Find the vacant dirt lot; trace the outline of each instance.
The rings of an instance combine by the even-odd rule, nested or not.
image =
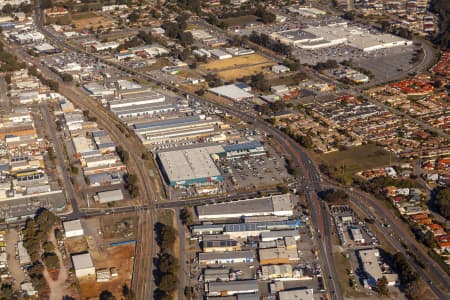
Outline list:
[[[82,297],[85,299],[96,297],[98,297],[102,291],[107,290],[111,292],[117,299],[121,299],[123,285],[130,285],[133,266],[135,244],[128,244],[128,245],[116,246],[107,248],[103,251],[90,250],[94,265],[96,269],[110,268],[114,267],[117,268],[118,275],[119,276],[108,282],[96,282],[95,276],[82,279],[79,280]]]
[[[219,77],[226,81],[229,81],[246,76],[250,76],[262,72],[266,72],[267,68],[275,64],[274,62],[258,54],[250,54],[252,55],[240,56],[222,60],[218,60],[207,63],[200,66],[204,71],[211,71],[216,72]]]
[[[239,56],[221,60],[216,60],[199,66],[203,69],[213,71],[223,71],[227,69],[243,67],[248,66],[257,65],[267,63],[267,64],[271,63],[274,64],[274,62],[258,54],[253,54],[249,55]]]
[[[106,215],[99,218],[100,226],[102,233],[103,239],[109,242],[115,242],[119,241],[135,239],[137,234],[137,223],[138,221],[136,215],[132,214],[120,215]]]
[[[100,16],[92,12],[89,12],[85,13],[80,13],[72,15],[72,22],[76,29],[82,29],[80,30],[88,29],[92,28],[95,29],[99,27],[107,28],[111,27],[112,23],[110,20],[102,16]]]
[[[70,238],[64,241],[68,252],[70,254],[83,252],[88,250],[88,245],[84,236],[80,237]]]

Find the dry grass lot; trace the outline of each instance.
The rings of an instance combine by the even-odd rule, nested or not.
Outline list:
[[[258,54],[250,54],[252,55],[239,56],[221,60],[217,60],[201,65],[200,68],[206,71],[211,71],[216,72],[218,76],[227,81],[234,80],[241,77],[253,75],[260,72],[265,72],[267,68],[275,64],[274,62]]]
[[[73,14],[72,17],[72,22],[76,29],[78,29],[82,30],[91,28],[95,29],[101,26],[105,28],[107,28],[111,27],[112,23],[110,20],[102,16],[97,15],[96,13],[91,12],[87,12],[85,13],[81,13]]]
[[[135,248],[134,244],[127,244],[129,245],[124,245],[106,248],[103,252],[90,249],[90,252],[96,269],[109,268],[113,267],[117,268],[118,274],[119,276],[108,282],[96,282],[95,276],[89,277],[79,280],[81,292],[83,299],[87,299],[93,297],[98,297],[102,291],[107,290],[111,292],[117,299],[121,299],[123,285],[126,284],[130,286],[132,270],[133,270],[134,248]]]

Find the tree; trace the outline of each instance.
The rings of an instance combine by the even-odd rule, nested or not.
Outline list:
[[[328,190],[321,192],[319,194],[322,199],[327,202],[335,202],[345,200],[343,201],[348,200],[349,196],[348,195],[345,191],[332,189],[328,189]]]
[[[383,277],[377,280],[377,289],[378,295],[383,296],[387,296],[389,295],[388,282],[387,278],[384,275]]]
[[[448,219],[450,218],[450,188],[443,188],[437,191],[434,202],[438,211],[441,215]]]
[[[50,241],[47,241],[43,243],[42,247],[45,252],[52,252],[56,249],[55,248],[54,244]]]
[[[187,207],[185,207],[180,210],[180,218],[183,224],[187,226],[191,226],[193,223],[193,217],[190,211]]]
[[[105,290],[101,292],[99,296],[100,300],[116,300],[116,296],[115,298],[112,293],[110,291],[106,290]]]
[[[163,253],[159,256],[158,263],[158,269],[161,273],[165,274],[166,273],[175,273],[179,270],[179,266],[177,258],[172,255],[168,253]]]
[[[13,9],[13,6],[12,8],[11,4],[8,3],[4,5],[2,9],[2,13],[6,15],[8,15],[12,13]]]
[[[73,76],[71,74],[67,73],[63,73],[62,72],[61,77],[64,83],[65,82],[72,82],[73,80]]]
[[[41,8],[44,9],[52,8],[53,7],[53,3],[52,0],[41,0]]]
[[[171,273],[169,273],[162,276],[159,286],[160,289],[168,294],[176,290],[177,288],[178,278],[175,274]]]
[[[43,253],[43,257],[42,259],[45,265],[48,269],[59,269],[60,265],[58,256],[53,252]]]
[[[129,14],[127,18],[131,23],[136,23],[139,19],[140,15],[138,11],[136,10],[135,10]]]

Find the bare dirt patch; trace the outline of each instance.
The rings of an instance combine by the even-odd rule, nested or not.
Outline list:
[[[122,292],[122,288],[125,284],[130,286],[133,267],[134,254],[135,244],[128,244],[124,245],[106,248],[104,251],[100,251],[92,249],[90,251],[94,265],[97,271],[99,269],[116,268],[119,276],[108,282],[96,282],[95,276],[80,279],[79,281],[81,293],[83,298],[98,297],[102,291],[107,290],[111,292],[117,299],[121,299]]]

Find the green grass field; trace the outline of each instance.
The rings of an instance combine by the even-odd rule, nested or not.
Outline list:
[[[376,168],[385,167],[400,161],[392,154],[391,154],[382,148],[374,144],[368,144],[366,145],[350,148],[348,150],[331,153],[317,156],[319,161],[327,166],[334,177],[340,178],[350,185],[355,174],[356,173],[365,170]]]

